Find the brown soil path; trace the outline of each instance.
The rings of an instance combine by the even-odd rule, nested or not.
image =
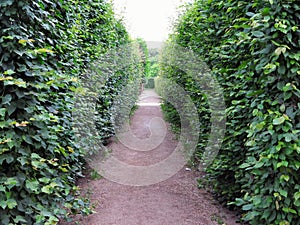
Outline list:
[[[214,200],[209,193],[204,190],[198,189],[196,179],[202,175],[198,172],[189,170],[188,168],[184,168],[172,177],[162,182],[146,186],[128,186],[115,183],[103,178],[97,180],[85,179],[81,180],[79,185],[83,191],[90,192],[90,196],[92,203],[95,207],[96,213],[87,217],[82,217],[78,216],[73,219],[77,222],[69,223],[60,223],[65,225],[69,224],[96,225],[215,225],[220,224],[235,225],[237,218],[233,213],[225,209]],[[165,139],[158,147],[150,151],[140,151],[132,150],[125,146],[120,142],[112,142],[108,148],[112,149],[112,154],[121,161],[134,165],[150,165],[158,162],[166,158],[174,149],[177,144],[173,134],[168,130]],[[162,113],[159,105],[160,99],[158,95],[152,90],[145,90],[140,97],[139,107],[132,118],[131,126],[132,132],[141,139],[149,137],[149,121],[154,117],[162,117]]]

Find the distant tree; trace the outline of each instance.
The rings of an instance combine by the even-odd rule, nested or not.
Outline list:
[[[141,38],[137,38],[135,41],[137,42],[139,49],[141,57],[141,65],[143,69],[143,77],[147,77],[149,73],[149,54],[147,44],[145,40]]]

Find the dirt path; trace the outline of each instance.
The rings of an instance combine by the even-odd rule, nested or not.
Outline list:
[[[90,192],[90,196],[92,203],[95,207],[96,213],[87,217],[76,217],[74,223],[61,223],[64,224],[103,225],[215,225],[219,224],[234,225],[237,219],[232,212],[228,211],[219,205],[206,191],[198,189],[196,180],[201,174],[195,171],[191,171],[185,167],[172,177],[162,182],[146,186],[128,186],[115,183],[103,178],[103,179],[94,180],[84,179],[80,181],[80,189]],[[125,146],[120,142],[112,142],[108,148],[112,149],[112,154],[121,161],[134,165],[150,165],[158,162],[166,158],[173,151],[177,144],[173,134],[168,130],[164,141],[156,148],[150,151],[140,151],[132,150]],[[150,134],[148,126],[150,121],[153,117],[162,117],[162,113],[159,105],[160,100],[158,95],[152,90],[145,90],[140,97],[139,107],[132,119],[131,126],[133,133],[141,139],[149,137]]]

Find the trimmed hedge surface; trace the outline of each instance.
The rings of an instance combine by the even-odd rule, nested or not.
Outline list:
[[[298,2],[294,0],[288,1],[279,0],[261,1],[237,1],[197,0],[192,4],[187,5],[186,10],[178,20],[169,41],[193,50],[211,69],[213,75],[223,88],[226,105],[227,124],[226,135],[219,153],[213,164],[207,170],[206,181],[201,181],[212,186],[217,198],[222,202],[243,211],[242,218],[252,224],[300,224],[300,181],[299,177],[300,159],[300,57],[300,38],[299,22],[300,8]],[[200,121],[203,121],[199,143],[199,157],[204,150],[207,138],[209,123],[209,111],[204,93],[195,86],[195,82],[187,77],[186,74],[175,68],[170,68],[162,63],[162,76],[170,78],[183,85],[185,89],[192,97],[199,111]],[[171,106],[166,110],[169,114],[174,110]]]
[[[75,92],[80,88],[78,80],[90,69],[90,65],[111,48],[117,47],[131,42],[122,22],[115,18],[111,4],[103,0],[84,1],[74,0],[59,1],[37,0],[1,0],[0,5],[0,151],[0,224],[56,224],[61,217],[68,216],[70,212],[87,214],[91,212],[87,200],[78,197],[78,189],[75,185],[75,180],[81,173],[85,161],[83,151],[76,142],[73,131],[72,116]],[[106,83],[107,89],[99,99],[109,96],[118,89],[115,81],[120,75],[111,75],[111,83]],[[130,68],[125,68],[126,76],[121,79],[126,83],[130,73],[136,73],[136,69]],[[98,129],[103,130],[105,125],[100,124]],[[133,57],[140,57],[136,52]]]

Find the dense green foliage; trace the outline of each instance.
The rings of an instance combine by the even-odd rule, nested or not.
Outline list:
[[[149,71],[147,75],[149,77],[155,77],[159,75],[159,49],[152,48],[154,49],[149,49]]]
[[[149,52],[146,41],[141,38],[138,38],[134,41],[137,43],[140,57],[141,57],[140,62],[143,76],[146,77],[148,76],[149,72],[149,65],[150,67],[149,60]]]
[[[147,74],[145,75],[147,76],[146,81],[145,88],[151,88],[151,89],[155,88],[155,85],[154,78],[158,76],[159,74],[159,49],[153,48],[154,49],[149,49],[149,69]]]
[[[205,0],[197,0],[189,6],[177,22],[174,33],[169,41],[192,50],[201,57],[211,69],[214,76],[223,88],[226,105],[227,124],[226,135],[218,156],[208,169],[206,178],[215,191],[219,200],[225,203],[229,202],[244,211],[243,219],[253,224],[300,224],[300,179],[299,175],[300,161],[300,90],[300,61],[299,36],[300,8],[297,0],[286,1],[281,0],[247,1],[233,0],[229,1]],[[199,144],[200,154],[204,149],[209,129],[209,110],[205,95],[185,73],[162,63],[162,76],[170,78],[183,85],[185,89],[191,96],[199,110],[200,119],[202,123]],[[169,107],[168,114],[175,110]]]
[[[74,91],[78,90],[78,79],[83,77],[90,70],[90,65],[110,48],[129,43],[129,37],[122,23],[115,18],[111,5],[103,0],[85,1],[73,0],[64,1],[32,0],[1,0],[0,5],[0,125],[1,130],[0,137],[0,224],[56,224],[60,218],[69,214],[70,210],[75,213],[79,211],[86,214],[90,212],[84,199],[76,197],[78,192],[75,182],[76,177],[81,176],[81,171],[84,163],[82,150],[76,144],[72,127],[72,111],[74,99]],[[109,95],[110,89],[115,90],[116,79],[130,72],[126,71],[116,76],[112,76],[107,83],[107,88],[104,92],[106,96],[100,96],[99,101]],[[103,129],[104,124],[99,124],[99,130]]]
[[[118,117],[127,117],[125,108],[133,106],[136,101],[140,91],[141,82],[144,75],[144,65],[142,59],[143,56],[139,50],[139,44],[135,41],[128,41],[128,43],[112,49],[103,54],[98,60],[94,61],[82,76],[81,83],[77,97],[76,106],[73,114],[75,120],[76,134],[80,140],[80,147],[84,148],[91,155],[99,152],[102,148],[102,144],[106,145],[110,140],[109,138],[115,135],[117,127],[122,125],[114,119]],[[97,99],[93,96],[99,96]]]

